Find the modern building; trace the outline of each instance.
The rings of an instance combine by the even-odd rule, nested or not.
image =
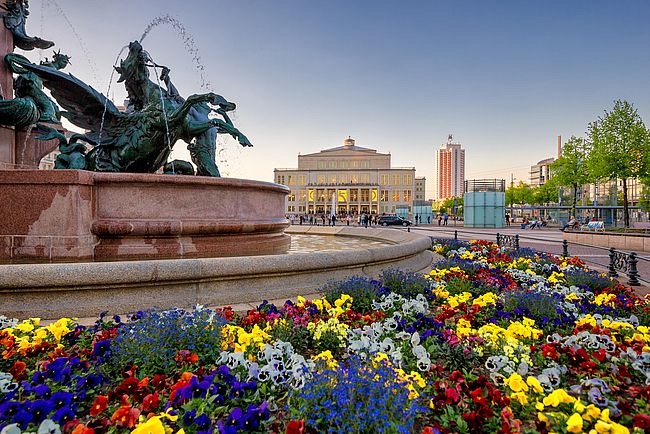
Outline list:
[[[556,159],[552,157],[539,161],[536,165],[531,166],[530,173],[530,185],[533,187],[542,185],[549,180],[551,175],[550,170],[550,166]]]
[[[461,144],[453,141],[453,135],[449,134],[447,143],[442,144],[437,151],[436,166],[436,200],[444,200],[453,197],[461,197],[464,192],[465,170],[465,150],[461,148]]]
[[[349,137],[343,141],[343,146],[323,150],[319,152],[298,156],[298,168],[274,168],[274,179],[276,183],[287,185],[291,191],[287,197],[285,210],[287,214],[331,214],[333,208],[338,215],[355,215],[363,213],[375,214],[394,213],[399,209],[406,209],[411,213],[416,185],[415,167],[399,168],[391,167],[391,154],[380,153],[373,149],[357,146],[354,139]]]

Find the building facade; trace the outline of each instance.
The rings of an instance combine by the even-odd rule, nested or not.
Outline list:
[[[317,214],[331,214],[333,209],[337,215],[346,215],[395,213],[398,208],[407,207],[410,213],[413,204],[416,181],[414,167],[406,168],[391,168],[391,155],[377,152],[376,150],[357,146],[354,139],[349,137],[343,141],[343,146],[323,150],[317,153],[298,155],[298,168],[291,169],[279,168],[274,169],[274,179],[276,183],[288,186],[291,190],[286,199],[285,212],[290,215]]]
[[[453,141],[453,136],[449,134],[447,143],[442,144],[437,151],[436,160],[436,200],[444,200],[453,197],[461,197],[464,192],[465,170],[465,150],[461,148],[461,144]]]
[[[416,177],[415,180],[414,201],[425,201],[426,199],[426,177]]]
[[[549,180],[551,175],[550,170],[550,166],[556,159],[552,157],[540,161],[535,165],[531,166],[530,173],[530,185],[533,187],[542,185]]]

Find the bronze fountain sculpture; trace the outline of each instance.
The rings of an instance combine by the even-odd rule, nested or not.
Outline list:
[[[165,165],[175,143],[179,140],[187,142],[197,175],[220,177],[215,160],[217,133],[226,133],[237,139],[242,146],[252,146],[248,138],[235,128],[227,113],[235,109],[235,104],[214,93],[196,94],[183,99],[169,78],[169,68],[157,65],[139,42],[129,43],[129,54],[115,69],[119,74],[119,82],[124,82],[130,103],[125,111],[121,111],[106,97],[76,77],[60,70],[69,62],[69,58],[57,51],[52,62],[33,63],[23,56],[11,52],[3,58],[9,70],[19,75],[15,82],[16,98],[12,100],[0,100],[0,124],[24,127],[37,124],[36,131],[40,134],[39,139],[58,139],[60,153],[55,168],[82,169],[101,172],[121,172],[154,173]],[[15,41],[41,48],[48,41],[24,35],[24,22],[27,12],[27,0],[8,2],[5,25],[14,35]],[[61,116],[88,132],[72,135],[68,141],[60,131],[48,124],[58,124]],[[150,79],[150,67],[161,68],[160,80],[165,83],[165,88]],[[181,174],[193,171],[192,165],[185,162],[176,162]],[[43,86],[47,88],[62,110],[42,90]],[[88,151],[85,144],[93,147]]]

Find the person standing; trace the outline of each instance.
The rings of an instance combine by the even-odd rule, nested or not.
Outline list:
[[[444,213],[443,220],[444,218],[444,225],[447,226],[448,224],[448,220],[449,216],[448,213]]]
[[[331,219],[331,226],[336,226],[336,221],[337,219],[335,214],[332,214]]]
[[[510,226],[510,216],[507,212],[505,215],[505,218],[506,226]]]

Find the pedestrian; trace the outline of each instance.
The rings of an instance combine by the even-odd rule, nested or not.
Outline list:
[[[505,215],[505,221],[507,226],[510,226],[510,216],[507,212]]]
[[[336,221],[337,219],[335,214],[334,213],[331,217],[331,226],[336,226]]]
[[[442,215],[440,214],[438,214],[438,226],[441,226],[442,219]]]
[[[427,217],[427,224],[430,224],[431,222],[431,217],[429,214]]]
[[[302,225],[303,225],[304,219],[303,215],[300,215],[299,218],[299,224]]]
[[[444,225],[447,226],[448,222],[449,215],[447,214],[449,213],[444,213],[443,220],[444,218]]]

